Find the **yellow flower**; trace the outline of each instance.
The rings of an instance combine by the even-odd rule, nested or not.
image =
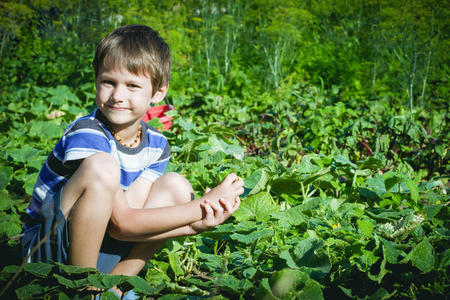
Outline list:
[[[342,226],[338,223],[339,224],[333,224],[332,227],[334,229],[336,229],[341,227]]]
[[[436,204],[441,204],[441,200],[440,202],[439,200],[434,203]]]

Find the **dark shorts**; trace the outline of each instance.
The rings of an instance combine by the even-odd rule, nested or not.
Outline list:
[[[22,257],[24,258],[31,254],[28,258],[28,262],[49,262],[53,261],[68,264],[69,232],[68,223],[64,216],[60,206],[62,191],[49,196],[45,199],[41,208],[41,217],[38,219],[30,219],[26,221],[23,230],[23,235],[21,240],[22,248]],[[134,244],[133,242],[125,242],[116,240],[112,238],[106,233],[104,238],[102,244],[97,263],[97,269],[103,273],[109,273],[119,261],[126,257],[129,253]]]

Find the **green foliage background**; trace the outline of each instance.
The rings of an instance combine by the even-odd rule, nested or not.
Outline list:
[[[103,290],[115,285],[157,298],[217,298],[298,299],[345,298],[362,299],[446,297],[449,293],[448,270],[449,266],[448,185],[449,106],[448,63],[449,5],[447,1],[415,0],[407,1],[367,0],[271,1],[265,0],[243,1],[105,1],[1,1],[0,6],[0,129],[0,225],[2,261],[2,297],[39,298],[46,295],[62,299],[90,297],[86,287],[95,286]],[[214,186],[230,171],[237,172],[246,181],[246,192],[240,209],[228,223],[199,236],[170,241],[165,249],[149,262],[139,277],[115,277],[100,274],[94,270],[59,265],[29,264],[21,269],[17,242],[27,205],[40,167],[67,125],[93,108],[95,93],[91,63],[96,44],[102,36],[119,25],[142,22],[158,30],[172,48],[173,68],[169,99],[177,110],[172,131],[166,133],[174,154],[168,169],[185,174],[200,196],[206,186]],[[105,292],[104,297],[115,298]]]

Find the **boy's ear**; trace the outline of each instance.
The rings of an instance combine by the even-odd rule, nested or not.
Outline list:
[[[156,91],[156,93],[152,96],[151,101],[151,103],[157,103],[163,100],[167,93],[169,86],[169,84],[166,84]]]

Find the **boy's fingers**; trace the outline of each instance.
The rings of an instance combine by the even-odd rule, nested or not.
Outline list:
[[[239,207],[241,202],[240,197],[236,197],[235,204],[234,202],[233,208],[233,212],[237,210]]]
[[[204,203],[202,203],[204,208],[205,208],[206,214],[206,218],[205,216],[206,222],[206,223],[209,227],[212,223],[213,225],[214,217],[214,212],[210,204],[211,203],[206,202]]]
[[[223,213],[223,209],[222,206],[217,203],[215,203],[211,202],[210,205],[213,209],[215,213],[215,214],[219,214]],[[220,198],[219,201],[223,200],[223,198]]]
[[[243,186],[241,187],[237,190],[237,194],[240,195],[242,195],[243,194],[245,190],[244,190]]]
[[[243,180],[239,178],[239,179],[233,182],[233,186],[237,189],[239,189],[243,188],[244,184],[245,184]]]
[[[222,198],[219,200],[221,204],[225,207],[224,212],[232,212],[233,210],[233,208],[231,204],[227,201],[226,201]]]
[[[228,174],[222,182],[225,184],[230,184],[234,182],[238,177],[235,173],[232,173]]]

